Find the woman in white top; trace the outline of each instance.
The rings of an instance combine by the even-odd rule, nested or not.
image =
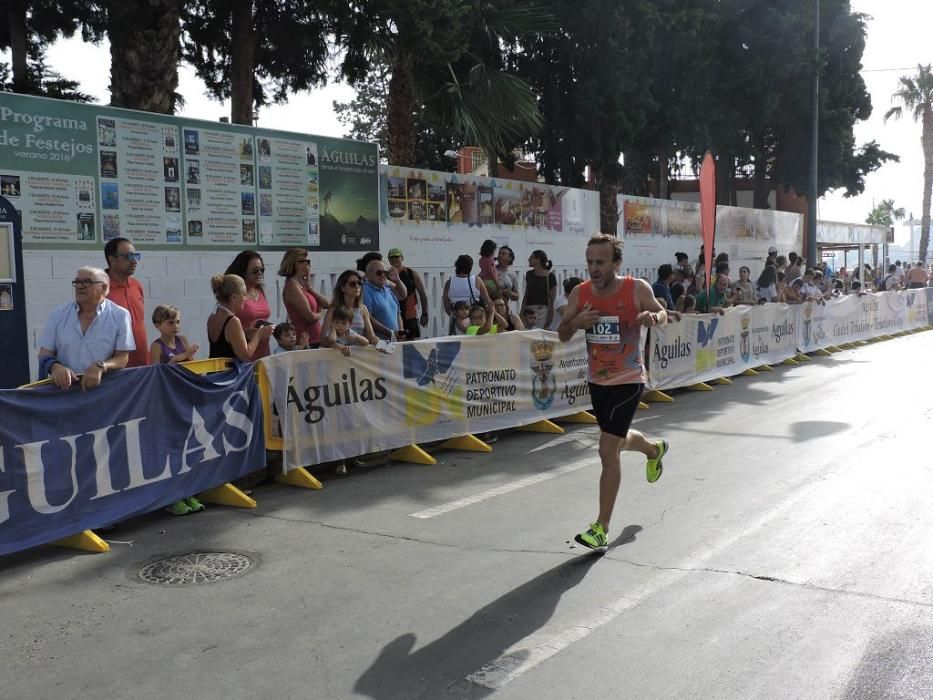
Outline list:
[[[568,302],[569,295],[574,288],[582,283],[582,279],[578,277],[570,277],[563,281],[563,293],[557,296],[554,302],[554,317],[551,326],[547,329],[556,332],[560,324],[565,309]]]
[[[508,310],[511,312],[511,302],[516,301],[520,298],[518,290],[518,278],[516,272],[508,268],[514,263],[515,257],[514,251],[508,246],[500,246],[498,254],[498,263],[496,268],[499,280],[499,289],[507,305]]]
[[[466,302],[471,307],[478,302],[486,306],[491,303],[486,286],[479,280],[477,275],[472,275],[473,261],[472,257],[468,255],[460,255],[455,262],[455,275],[446,281],[443,293],[443,302],[445,310],[450,318],[448,333],[453,335],[454,329],[453,305],[460,301]]]

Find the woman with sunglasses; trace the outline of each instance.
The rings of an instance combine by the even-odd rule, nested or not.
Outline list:
[[[346,308],[354,315],[350,325],[350,330],[366,338],[373,347],[378,340],[373,329],[368,308],[362,302],[362,287],[363,279],[361,273],[355,270],[347,270],[340,274],[335,284],[333,296],[324,317],[321,339],[321,346],[326,347],[334,347],[336,343],[336,335],[333,328],[333,310],[339,307]]]
[[[263,288],[265,270],[263,260],[258,252],[251,250],[244,250],[237,255],[234,260],[226,270],[224,274],[233,274],[242,278],[246,285],[246,291],[242,306],[236,314],[240,321],[245,332],[247,341],[251,339],[263,325],[269,325],[271,310]],[[251,362],[271,354],[268,336],[260,341],[254,353],[250,358]]]
[[[302,334],[307,333],[310,349],[319,348],[321,340],[321,322],[330,303],[327,299],[313,288],[311,281],[311,261],[307,250],[300,248],[290,248],[284,254],[278,272],[285,280],[283,291],[283,300],[289,320],[295,328],[296,335],[300,338]]]

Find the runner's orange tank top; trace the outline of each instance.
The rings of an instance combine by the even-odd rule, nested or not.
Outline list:
[[[593,292],[591,281],[583,282],[579,287],[579,306],[581,310],[588,302],[592,309],[600,311],[600,317],[594,325],[585,331],[587,344],[589,367],[588,373],[590,382],[602,385],[615,385],[645,383],[646,377],[643,359],[643,341],[640,324],[635,321],[637,314],[634,297],[635,279],[627,276],[622,278],[619,288],[614,295],[607,297],[596,296]]]

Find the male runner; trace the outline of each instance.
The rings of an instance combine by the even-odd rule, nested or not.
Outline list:
[[[590,279],[572,290],[558,332],[561,342],[568,342],[578,330],[585,330],[589,363],[588,376],[593,409],[601,430],[599,448],[602,470],[599,485],[599,515],[587,530],[575,537],[575,541],[589,548],[605,551],[609,524],[621,482],[620,451],[641,451],[647,458],[646,475],[649,483],[655,483],[662,474],[662,460],[669,448],[665,440],[651,441],[638,431],[629,428],[638,406],[646,378],[643,357],[642,326],[652,327],[667,323],[667,312],[655,298],[651,287],[643,280],[618,276],[622,258],[621,242],[613,236],[598,233],[589,240],[586,250],[586,260]]]

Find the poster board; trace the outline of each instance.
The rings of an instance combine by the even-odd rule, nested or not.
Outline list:
[[[22,214],[24,246],[28,249],[93,247],[120,235],[148,248],[175,249],[183,247],[213,249],[307,247],[313,251],[364,250],[378,248],[378,150],[375,144],[212,122],[2,92],[0,96],[0,190]]]
[[[476,262],[481,244],[486,238],[495,241],[498,246],[509,245],[516,254],[515,269],[524,269],[527,256],[535,249],[544,250],[556,266],[582,261],[586,242],[592,233],[599,231],[599,192],[529,182],[385,165],[380,168],[380,223],[384,247],[399,247],[404,251],[406,264],[416,267],[452,267],[458,253],[470,254]]]
[[[624,240],[623,269],[635,271],[649,279],[655,279],[657,267],[665,263],[675,264],[675,252],[686,252],[692,264],[696,259],[703,241],[700,223],[700,203],[620,195],[617,200],[620,215],[616,234]],[[719,205],[717,209],[716,224],[716,252],[728,252],[734,275],[740,265],[748,265],[756,276],[763,266],[769,247],[774,246],[784,255],[792,251],[802,252],[802,215],[796,213],[725,206]]]
[[[0,222],[0,283],[16,283],[16,276],[14,230],[12,222]]]

